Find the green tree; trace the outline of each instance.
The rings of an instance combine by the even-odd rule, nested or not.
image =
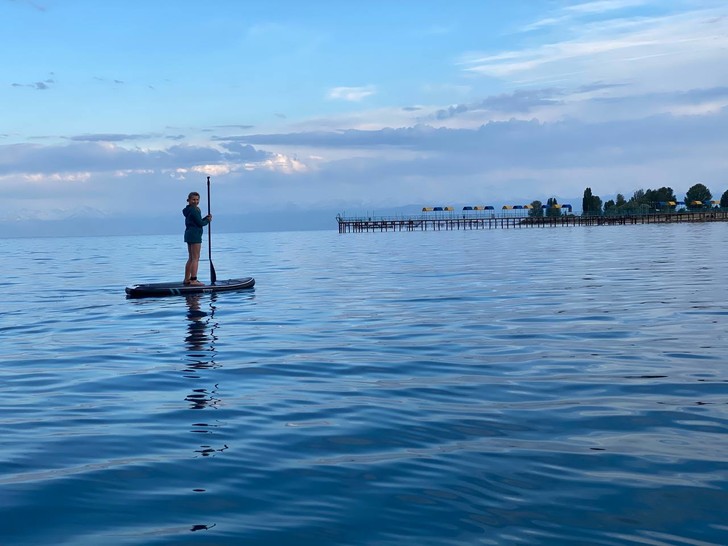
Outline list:
[[[543,214],[542,202],[539,200],[535,200],[530,203],[532,207],[529,211],[529,216],[536,217],[543,217],[544,213]]]
[[[658,209],[663,210],[672,206],[666,203],[677,201],[673,190],[669,187],[662,187],[656,190],[648,189],[645,193],[645,199],[648,203],[653,211]]]
[[[556,198],[552,197],[547,200],[547,206],[546,215],[549,217],[561,217],[561,208],[556,206],[558,203]]]
[[[592,196],[593,197],[591,188],[587,187],[584,191],[582,202],[582,211],[583,215],[589,215],[591,211]]]
[[[623,194],[617,193],[616,200],[608,200],[604,205],[604,215],[615,216],[626,214],[627,204]]]
[[[630,214],[644,214],[650,211],[651,207],[650,201],[645,190],[640,189],[635,191],[632,197],[626,203],[623,208],[623,212]]]
[[[720,207],[723,208],[728,208],[728,190],[726,190],[722,195],[720,201]]]
[[[632,211],[640,210],[641,205],[647,204],[646,193],[643,189],[640,189],[635,191],[626,206]]]
[[[597,215],[601,214],[602,208],[602,202],[601,198],[592,194],[592,189],[587,187],[584,192],[582,203],[582,214],[587,216],[592,215]]]
[[[685,205],[689,208],[701,208],[704,206],[709,206],[712,196],[711,192],[709,190],[705,185],[699,183],[692,186],[687,192],[685,198]],[[693,206],[690,204],[696,201],[700,202],[704,205],[697,205]]]
[[[593,210],[595,214],[601,214],[602,212],[602,199],[598,196],[593,196],[592,206],[592,210]]]

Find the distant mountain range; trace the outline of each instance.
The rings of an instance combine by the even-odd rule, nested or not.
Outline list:
[[[12,217],[0,219],[0,236],[7,237],[105,236],[112,235],[148,235],[184,233],[183,217],[174,210],[162,217],[122,216],[113,215],[90,207],[82,207],[71,211],[58,209],[42,213],[27,211],[12,211]],[[472,203],[460,204],[452,202],[428,203],[393,207],[374,207],[367,210],[366,206],[343,207],[339,208],[261,210],[235,214],[216,213],[213,223],[213,232],[230,233],[243,232],[337,230],[336,216],[391,217],[414,215],[420,213],[424,206],[453,206],[456,212],[464,206],[493,204],[499,212],[503,203]],[[575,213],[581,209],[581,198],[575,199],[563,198],[559,203],[571,203]],[[513,200],[509,205],[531,203],[527,201]]]
[[[184,231],[182,214],[159,217],[125,217],[107,215],[91,209],[83,209],[64,216],[59,210],[40,217],[26,217],[21,213],[16,213],[12,219],[0,220],[0,237],[60,237],[85,236],[180,234],[181,238]],[[337,226],[335,216],[340,211],[326,210],[283,212],[254,212],[242,214],[215,216],[212,228],[214,233],[277,231],[337,230]]]

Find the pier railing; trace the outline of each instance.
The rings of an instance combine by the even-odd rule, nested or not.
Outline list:
[[[336,215],[339,233],[377,232],[400,231],[434,231],[504,229],[514,229],[532,227],[536,228],[578,226],[604,226],[671,223],[728,221],[728,209],[706,209],[698,211],[661,212],[632,214],[615,216],[606,216],[565,214],[560,216],[528,216],[526,211],[522,213],[494,213],[490,211],[474,211],[422,213],[409,216],[369,217],[356,216],[349,217]]]

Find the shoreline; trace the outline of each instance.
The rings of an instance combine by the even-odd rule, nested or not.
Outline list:
[[[336,217],[339,233],[345,233],[403,231],[438,231],[508,229],[531,227],[543,228],[548,227],[605,226],[624,225],[717,222],[728,221],[728,209],[710,209],[698,211],[688,211],[611,216],[569,215],[536,217],[528,216],[515,216],[507,214],[496,215],[487,211],[468,211],[461,213],[451,211],[447,213],[427,213],[403,217],[345,217],[340,215]]]

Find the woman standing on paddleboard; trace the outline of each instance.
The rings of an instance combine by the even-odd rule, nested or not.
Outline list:
[[[188,259],[185,267],[184,284],[189,285],[200,286],[204,284],[198,280],[197,277],[201,248],[203,231],[203,227],[209,224],[212,219],[211,213],[202,218],[199,206],[200,196],[198,192],[190,192],[187,199],[188,204],[182,211],[185,218],[185,227],[184,240],[188,246]]]

